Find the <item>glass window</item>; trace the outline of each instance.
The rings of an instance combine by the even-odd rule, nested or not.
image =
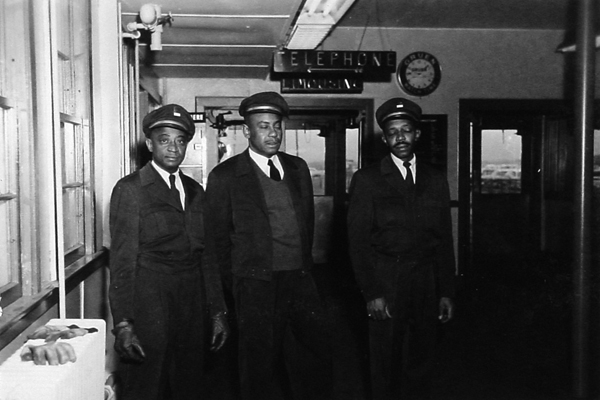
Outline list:
[[[235,155],[242,153],[248,146],[248,141],[243,133],[243,127],[240,125],[230,125],[225,129],[218,132],[218,138],[217,142],[218,150],[218,159],[220,163]]]
[[[600,187],[600,130],[594,130],[594,136],[593,169],[593,186],[596,188]]]
[[[28,125],[28,119],[19,120],[24,114],[23,99],[27,99],[28,91],[29,46],[27,32],[26,2],[14,2],[1,1],[0,6],[0,297],[2,297],[2,306],[11,302],[22,295],[21,278],[21,267],[22,257],[27,259],[29,255],[23,253],[20,207],[22,183],[19,176],[27,170],[26,159],[23,146]]]
[[[76,259],[76,255],[80,256],[85,254],[84,247],[85,236],[84,227],[84,183],[82,126],[79,124],[64,122],[61,125],[61,132],[63,140],[63,183],[62,187],[63,211],[63,221],[64,243],[65,256]]]
[[[482,183],[481,194],[521,193],[521,149],[522,145],[521,136],[517,135],[517,130],[483,130],[481,144],[482,148],[481,153],[481,177]]]
[[[86,241],[91,242],[91,203],[86,202],[86,183],[90,181],[89,172],[90,165],[89,132],[85,124],[90,112],[90,98],[89,93],[90,81],[89,58],[89,14],[87,2],[68,0],[58,0],[56,4],[56,25],[58,74],[55,78],[60,96],[61,121],[60,126],[61,150],[56,156],[62,175],[63,246],[66,266],[86,254]]]
[[[359,161],[360,157],[360,129],[356,128],[352,128],[350,129],[346,129],[346,192],[348,192],[353,174],[359,169],[360,165]]]
[[[14,110],[8,108],[6,99],[0,98],[0,162],[2,166],[0,170],[0,296],[19,283],[19,261],[20,247],[19,214],[17,180],[18,159],[17,154],[18,146],[13,138],[16,132],[16,127],[14,119]]]
[[[0,1],[0,288],[1,306],[5,307],[20,297],[34,295],[56,279],[59,269],[84,255],[92,252],[94,248],[91,176],[91,133],[89,127],[91,107],[90,36],[90,2],[77,0],[58,0],[46,3],[46,7],[29,8],[31,1]],[[47,20],[48,10],[50,16],[49,25],[33,23],[38,20]],[[31,57],[39,60],[35,69],[32,64]],[[33,74],[40,80],[34,86]],[[58,242],[59,252],[54,251]]]
[[[321,130],[313,129],[306,129],[286,129],[281,149],[281,151],[303,158],[307,162],[312,179],[314,195],[325,195],[325,138],[319,135]]]

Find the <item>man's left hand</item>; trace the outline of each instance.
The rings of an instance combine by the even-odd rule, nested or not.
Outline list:
[[[446,323],[452,319],[454,315],[454,304],[451,298],[447,297],[441,297],[439,304],[439,319],[442,323]]]
[[[220,312],[212,317],[212,334],[211,345],[210,350],[214,352],[222,348],[228,337],[230,333],[230,331],[226,316],[224,313]]]

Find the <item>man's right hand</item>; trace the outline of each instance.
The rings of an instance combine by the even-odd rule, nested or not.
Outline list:
[[[115,340],[114,349],[124,362],[129,362],[140,363],[144,361],[146,356],[139,340],[134,332],[132,323],[128,321],[122,321],[112,331],[115,336]]]
[[[388,307],[385,298],[381,297],[367,302],[367,311],[369,318],[377,320],[383,320],[387,319],[392,318],[388,310]]]
[[[75,362],[77,358],[73,347],[68,343],[61,341],[58,342],[54,341],[46,342],[42,345],[25,345],[22,350],[20,356],[22,361],[34,361],[34,365],[62,365],[68,362]]]

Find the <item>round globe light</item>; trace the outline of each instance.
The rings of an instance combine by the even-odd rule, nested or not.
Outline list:
[[[158,17],[156,8],[154,4],[144,4],[140,9],[139,13],[141,22],[146,25],[154,25],[157,21]]]

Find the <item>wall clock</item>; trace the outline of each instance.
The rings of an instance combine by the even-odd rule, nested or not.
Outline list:
[[[441,78],[441,68],[437,59],[431,54],[424,52],[415,52],[406,56],[398,65],[396,73],[396,77],[399,84],[403,91],[410,95],[417,96],[424,96],[433,93],[439,85]]]

